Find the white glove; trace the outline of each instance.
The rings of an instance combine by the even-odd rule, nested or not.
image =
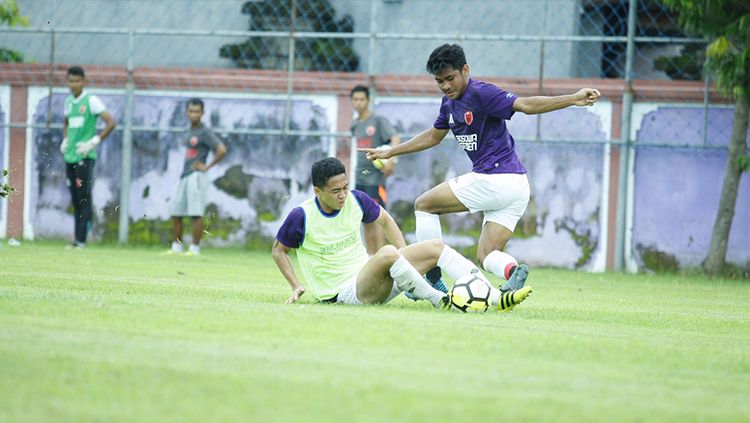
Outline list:
[[[67,138],[63,138],[62,143],[61,143],[59,148],[60,152],[64,155],[66,152],[68,144],[68,138],[66,137]]]
[[[96,135],[87,141],[76,144],[76,152],[80,155],[85,156],[97,146],[101,141],[100,136]]]

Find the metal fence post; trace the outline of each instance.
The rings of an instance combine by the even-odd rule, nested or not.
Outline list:
[[[544,95],[544,62],[545,46],[546,26],[548,7],[548,1],[545,0],[544,5],[544,10],[542,18],[540,47],[539,58],[538,94],[539,95]],[[543,114],[536,114],[536,128],[535,141],[540,141],[541,137],[541,129]]]
[[[707,133],[708,129],[709,99],[710,95],[710,72],[707,71],[706,65],[708,58],[706,57],[703,68],[704,76],[704,99],[703,106],[704,110],[703,129],[703,133],[702,142],[703,146],[706,146],[708,142],[708,137]]]
[[[369,33],[368,56],[367,84],[369,88],[369,98],[370,102],[369,107],[372,107],[374,112],[376,97],[377,99],[377,88],[375,82],[375,61],[377,10],[378,0],[371,0],[370,5],[370,20]],[[357,141],[355,137],[351,135],[350,142],[350,187],[356,187],[356,171],[358,163]]]
[[[131,29],[128,33],[128,52],[127,69],[126,98],[124,114],[124,127],[122,143],[122,162],[121,181],[120,200],[119,217],[118,240],[120,244],[127,244],[128,240],[129,224],[129,209],[131,172],[132,162],[132,132],[133,98],[134,85],[133,76],[133,69],[134,35]]]
[[[621,132],[620,136],[621,140],[619,162],[616,225],[615,264],[615,271],[621,272],[624,268],[626,249],[626,234],[628,178],[632,141],[630,136],[631,128],[632,107],[633,97],[632,82],[633,76],[634,40],[636,29],[637,0],[631,0],[629,4],[627,39],[626,53],[625,88],[623,94],[623,106]]]
[[[292,98],[294,81],[295,49],[296,16],[296,0],[291,0],[290,22],[289,39],[288,65],[287,72],[288,72],[286,100],[284,117],[283,130],[284,136],[290,131],[290,125],[292,110]]]
[[[53,115],[52,110],[53,87],[55,83],[54,78],[55,49],[55,43],[56,39],[54,25],[50,30],[50,52],[48,70],[48,91],[47,114],[47,122],[46,133],[48,137],[50,134]]]

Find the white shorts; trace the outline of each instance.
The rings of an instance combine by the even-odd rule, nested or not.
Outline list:
[[[171,215],[179,217],[185,216],[198,217],[202,217],[204,213],[206,204],[208,187],[209,182],[207,172],[196,171],[180,179],[175,197],[171,206]]]
[[[522,216],[529,202],[530,190],[527,174],[480,174],[472,172],[448,180],[449,187],[461,203],[468,208],[471,213],[484,212],[483,224],[489,221],[499,224],[513,231],[518,221]]]
[[[357,275],[347,282],[338,293],[336,303],[351,305],[362,305],[362,304],[357,297],[356,293],[357,289]],[[388,303],[401,293],[397,288],[394,281],[391,292],[387,298],[383,303]]]

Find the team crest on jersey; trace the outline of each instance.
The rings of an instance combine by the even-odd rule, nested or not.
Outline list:
[[[198,142],[198,138],[195,136],[194,136],[190,138],[189,142],[191,146],[196,146]]]
[[[366,134],[371,137],[372,136],[375,134],[376,130],[377,129],[373,126],[367,126],[365,130]]]
[[[449,115],[449,125],[454,125],[454,120],[451,112]]]
[[[473,121],[473,113],[470,111],[466,111],[464,115],[464,118],[467,125],[471,125]]]
[[[372,138],[370,137],[365,137],[361,138],[357,138],[357,148],[371,148],[372,146]]]
[[[85,105],[81,105],[79,108],[79,113],[81,114],[85,114],[86,110],[86,106]]]

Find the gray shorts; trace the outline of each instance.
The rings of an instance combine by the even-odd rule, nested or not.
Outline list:
[[[181,217],[185,216],[198,217],[202,217],[204,213],[206,204],[208,187],[209,182],[207,173],[199,171],[195,171],[180,179],[175,197],[172,203],[170,212],[172,216]]]

